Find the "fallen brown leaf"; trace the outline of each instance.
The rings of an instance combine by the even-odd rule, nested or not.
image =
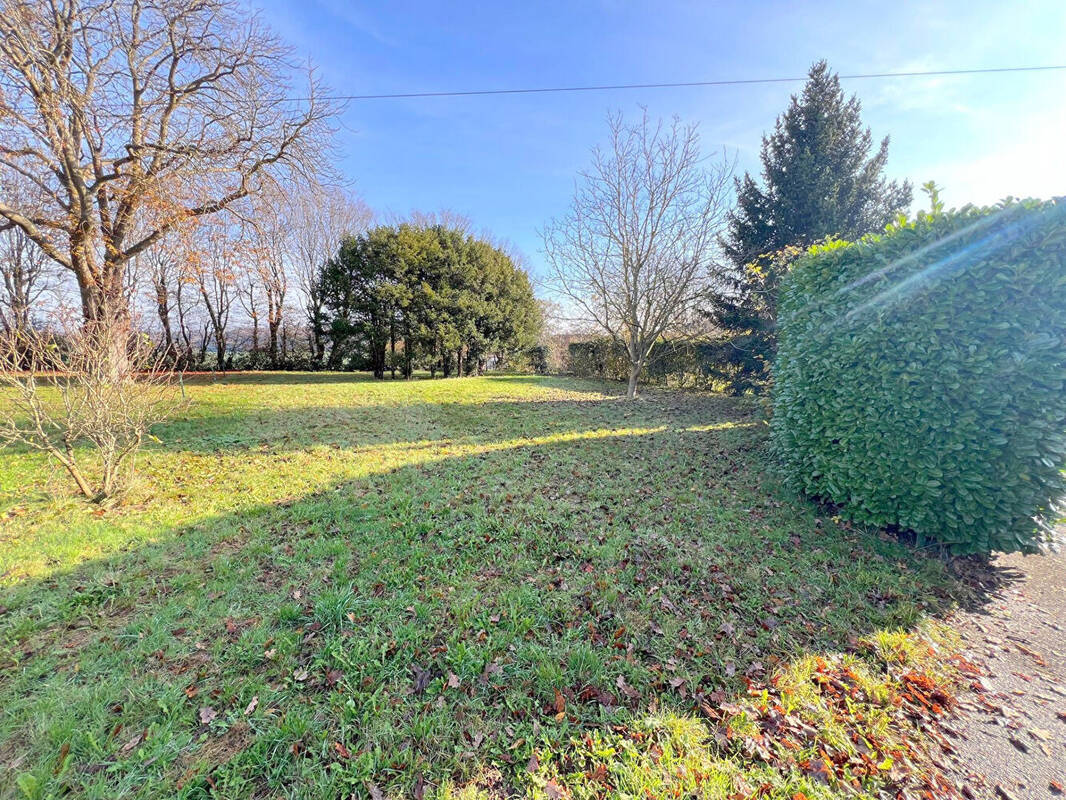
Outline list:
[[[65,742],[62,746],[58,757],[56,765],[53,771],[53,775],[59,775],[63,768],[70,749],[70,742]]]
[[[558,784],[554,780],[550,780],[545,784],[544,791],[546,796],[551,800],[559,800],[568,796],[566,789]]]

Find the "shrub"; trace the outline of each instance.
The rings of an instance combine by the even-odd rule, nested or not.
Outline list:
[[[913,531],[921,540],[934,539],[956,552],[1031,550],[1040,542],[1065,483],[1061,471],[1066,461],[1066,203],[1025,201],[994,208],[930,214],[854,243],[835,242],[810,249],[784,282],[780,303],[778,356],[775,369],[772,439],[790,481],[803,493],[838,504],[842,514],[854,520]]]
[[[529,348],[525,351],[524,356],[530,369],[536,374],[546,374],[549,372],[550,348],[544,344],[538,344]]]
[[[86,324],[59,336],[30,329],[5,335],[0,343],[0,445],[16,444],[45,453],[68,473],[84,497],[98,503],[124,490],[134,474],[136,457],[152,426],[164,420],[181,405],[175,373],[164,352],[143,335],[119,324]]]
[[[488,359],[487,368],[491,370],[498,370],[515,373],[546,375],[551,371],[549,363],[550,351],[545,344],[537,344],[512,354],[502,353]]]

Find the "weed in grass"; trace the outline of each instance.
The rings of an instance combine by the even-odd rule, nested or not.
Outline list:
[[[349,585],[342,587],[326,589],[315,599],[312,617],[314,621],[327,631],[340,631],[341,629],[353,627],[357,610],[359,606],[359,601],[353,586]]]

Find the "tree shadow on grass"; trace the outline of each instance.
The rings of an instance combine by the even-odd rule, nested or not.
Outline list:
[[[273,386],[310,385],[342,383],[347,384],[371,383],[376,381],[372,374],[367,372],[344,372],[334,371],[306,372],[242,370],[212,371],[182,372],[182,380],[191,386],[202,385],[233,384],[250,386],[261,385]]]
[[[152,429],[162,442],[159,451],[220,452],[265,448],[279,452],[319,446],[356,450],[362,448],[444,440],[456,443],[484,443],[625,425],[648,428],[676,424],[680,412],[696,408],[716,419],[720,417],[754,419],[753,404],[734,398],[711,396],[688,397],[674,393],[653,393],[631,406],[619,397],[602,395],[593,387],[576,392],[569,388],[558,396],[535,399],[500,395],[500,385],[507,386],[507,378],[492,378],[492,395],[476,402],[446,401],[417,398],[412,402],[390,402],[392,398],[380,398],[380,402],[355,405],[332,402],[292,406],[228,409],[196,403],[177,417]],[[533,385],[541,389],[554,386],[538,379]]]
[[[843,527],[782,496],[761,470],[762,433],[742,415],[704,426],[664,409],[663,425],[524,441],[480,442],[481,449],[398,466],[300,498],[211,518],[167,532],[158,542],[1,591],[0,763],[6,765],[5,786],[27,773],[40,791],[88,796],[341,796],[375,786],[407,792],[420,780],[471,779],[488,764],[511,782],[535,754],[663,709],[691,713],[698,699],[719,691],[739,699],[753,681],[803,656],[850,649],[857,639],[883,629],[910,629],[957,606],[980,607],[989,588],[1011,576],[990,571],[982,585],[877,533]]]
[[[190,386],[229,384],[251,386],[287,386],[337,384],[369,385],[382,387],[395,386],[458,384],[474,379],[517,384],[531,384],[539,386],[564,386],[573,392],[575,385],[586,385],[585,390],[620,394],[624,393],[624,386],[617,382],[606,382],[593,379],[584,380],[567,376],[540,375],[500,372],[491,372],[481,376],[452,377],[446,378],[419,373],[408,379],[388,376],[379,380],[368,372],[323,371],[319,372],[279,371],[257,371],[199,372],[183,373],[182,380]]]

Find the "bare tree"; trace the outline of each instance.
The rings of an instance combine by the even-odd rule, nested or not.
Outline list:
[[[235,286],[236,293],[241,306],[247,315],[252,324],[251,345],[251,353],[257,354],[260,349],[259,327],[261,310],[260,305],[260,278],[257,270],[245,272],[244,279]]]
[[[216,355],[216,369],[224,371],[227,367],[228,328],[235,291],[235,274],[224,261],[207,263],[197,269],[196,276],[200,293],[209,322],[211,335],[215,343]]]
[[[592,167],[581,174],[568,215],[548,223],[542,235],[553,287],[564,301],[625,349],[630,363],[627,398],[635,398],[639,376],[657,343],[689,320],[703,292],[727,208],[731,164],[724,158],[706,169],[695,125],[683,125],[676,117],[670,124],[650,120],[646,110],[637,124],[626,124],[620,114],[609,115],[610,140],[607,149],[595,148]]]
[[[129,309],[123,286],[126,264],[183,221],[219,212],[268,184],[309,175],[323,168],[322,155],[333,111],[312,71],[308,70],[306,88],[293,89],[294,66],[289,49],[237,0],[0,0],[0,180],[13,173],[24,177],[35,189],[31,203],[0,199],[0,228],[17,228],[77,279],[85,320],[124,319]]]
[[[223,371],[226,367],[229,323],[232,306],[238,292],[237,279],[242,265],[250,260],[251,254],[244,244],[243,225],[236,224],[225,216],[200,224],[190,239],[191,244],[186,251],[186,265],[199,292],[216,350],[216,368]]]
[[[322,366],[325,356],[325,345],[323,322],[325,318],[324,299],[319,286],[319,271],[338,250],[342,236],[359,234],[370,224],[373,215],[369,207],[360,199],[337,189],[317,189],[302,193],[295,203],[289,220],[293,231],[292,243],[292,259],[303,301],[307,324],[312,364]]]
[[[265,303],[268,340],[267,345],[270,368],[279,368],[279,336],[284,318],[286,298],[288,293],[291,255],[296,250],[296,227],[292,222],[299,212],[291,208],[287,198],[279,195],[267,195],[260,197],[252,217],[251,231],[254,242],[254,271],[255,281]],[[249,292],[247,310],[256,310],[253,293]],[[253,320],[256,339],[258,330],[257,310]]]
[[[178,271],[173,294],[175,311],[177,316],[178,330],[180,341],[180,363],[184,366],[203,363],[206,352],[207,332],[205,328],[200,328],[203,332],[198,354],[194,355],[194,333],[191,321],[195,304],[196,290],[191,277],[186,269]]]
[[[32,312],[49,289],[54,288],[53,276],[47,271],[48,259],[44,253],[20,228],[0,230],[0,322],[0,326],[6,332],[25,331],[31,326]],[[29,182],[17,175],[0,181],[0,199],[23,201],[29,197]]]
[[[407,215],[389,214],[386,222],[391,225],[409,224],[417,228],[423,228],[440,227],[458,230],[464,233],[473,233],[474,224],[470,217],[457,211],[445,207],[435,211],[412,210]]]
[[[161,344],[163,353],[172,360],[176,360],[178,356],[178,349],[173,330],[173,323],[171,315],[176,296],[180,289],[182,276],[179,258],[173,246],[172,237],[167,237],[140,255],[137,260],[142,263],[150,281],[151,297],[160,325],[163,337]]]
[[[268,355],[271,368],[277,369],[280,365],[279,337],[284,320],[289,276],[284,249],[273,250],[272,255],[259,262],[259,275],[264,291],[266,303],[268,342]]]
[[[46,270],[47,257],[21,230],[14,229],[0,233],[0,277],[3,283],[0,295],[0,324],[5,332],[26,331],[31,327],[31,312],[47,290],[52,288]]]

